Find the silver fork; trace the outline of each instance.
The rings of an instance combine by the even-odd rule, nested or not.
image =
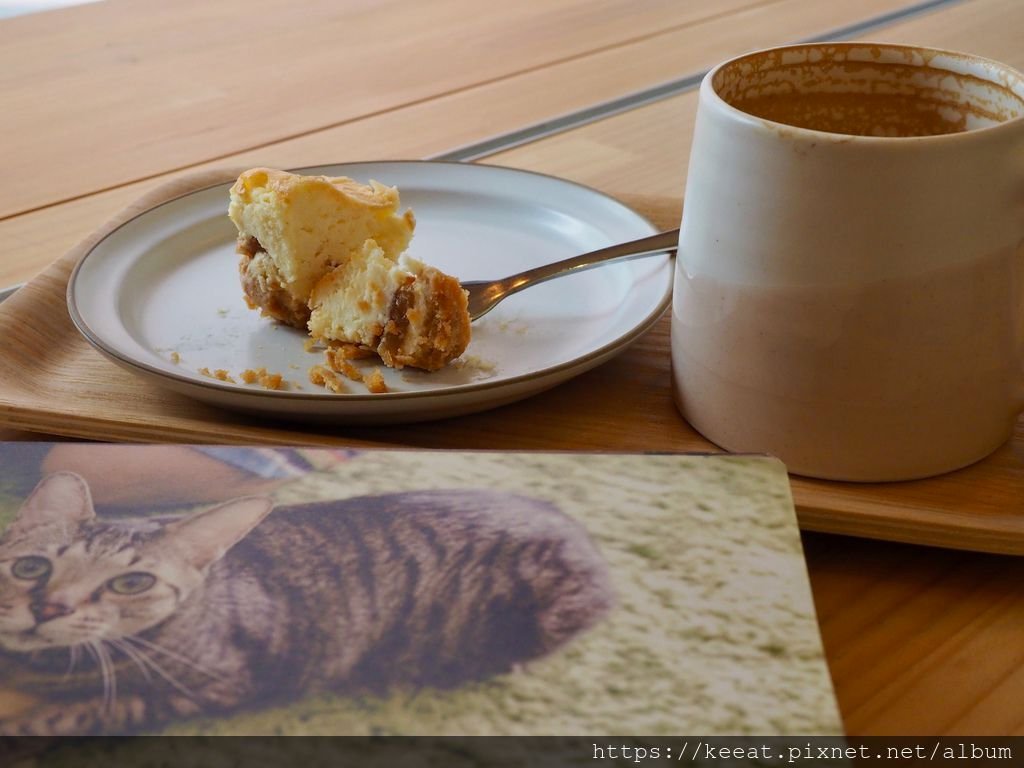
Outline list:
[[[676,229],[637,240],[611,246],[525,271],[494,281],[463,281],[462,286],[469,294],[468,312],[472,321],[479,319],[506,297],[532,286],[564,275],[577,273],[612,262],[644,257],[676,250],[680,230]]]

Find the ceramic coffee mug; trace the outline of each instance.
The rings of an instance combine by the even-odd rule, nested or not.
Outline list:
[[[774,453],[796,473],[832,479],[874,481],[918,478],[962,467],[984,457],[1008,438],[1024,401],[1024,76],[997,62],[958,53],[883,44],[802,44],[746,55],[716,67],[702,82],[677,260],[672,324],[673,386],[680,411],[695,428],[724,449]]]

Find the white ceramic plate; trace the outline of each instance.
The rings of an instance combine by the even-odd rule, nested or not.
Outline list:
[[[634,341],[658,319],[669,303],[672,283],[671,256],[662,255],[607,266],[545,283],[510,297],[473,326],[473,339],[463,359],[436,373],[384,369],[389,393],[372,395],[356,382],[349,385],[350,394],[333,394],[308,382],[308,368],[322,361],[322,353],[305,351],[303,333],[278,325],[246,307],[236,273],[235,229],[226,214],[229,185],[218,185],[168,201],[123,224],[94,247],[77,266],[68,285],[68,306],[75,324],[90,343],[115,362],[178,392],[227,408],[254,413],[346,423],[380,423],[427,420],[487,409],[532,395],[602,363]],[[350,176],[364,182],[371,178],[399,188],[403,207],[412,207],[418,220],[410,254],[464,280],[491,279],[658,231],[648,221],[615,200],[589,188],[548,176],[492,166],[427,162],[379,162],[304,168],[302,173]],[[290,386],[283,392],[241,382],[240,371],[262,367],[282,375]],[[198,373],[202,368],[227,370],[237,383],[223,382]]]

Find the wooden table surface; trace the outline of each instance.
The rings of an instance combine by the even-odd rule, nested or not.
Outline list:
[[[161,182],[195,169],[260,164],[287,167],[356,160],[430,157],[525,129],[528,143],[501,150],[502,142],[466,153],[490,162],[557,174],[617,194],[681,198],[696,101],[691,78],[726,57],[757,47],[841,34],[967,50],[1024,68],[1024,4],[1018,0],[974,0],[909,3],[905,0],[716,0],[541,0],[486,5],[473,0],[343,0],[313,0],[299,5],[275,0],[108,0],[87,5],[0,21],[0,142],[5,181],[0,187],[0,287],[29,279],[126,204]],[[1024,734],[1024,560],[816,534],[805,534],[805,548],[826,651],[849,734]],[[577,113],[621,100],[620,113],[573,127]],[[667,83],[675,94],[642,106],[630,95]],[[614,440],[597,430],[591,448],[614,451]],[[531,129],[553,120],[552,135]]]

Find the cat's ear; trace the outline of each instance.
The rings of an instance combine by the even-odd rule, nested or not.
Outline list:
[[[273,502],[269,497],[243,497],[195,514],[167,526],[161,539],[162,544],[168,544],[177,550],[194,568],[203,569],[217,560],[242,539],[272,510]]]
[[[48,475],[39,482],[20,509],[10,528],[14,529],[27,530],[38,527],[57,525],[66,526],[93,518],[95,514],[90,492],[86,481],[80,476],[72,472],[65,471]]]

